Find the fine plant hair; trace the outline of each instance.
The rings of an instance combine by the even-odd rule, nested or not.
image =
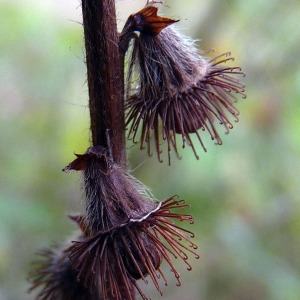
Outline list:
[[[227,66],[228,62],[233,61],[228,52],[212,58],[200,55],[193,42],[174,30],[172,24],[179,21],[160,16],[154,1],[148,1],[143,9],[129,16],[121,33],[117,32],[115,0],[82,0],[83,20],[91,126],[91,146],[82,154],[76,154],[76,158],[64,168],[64,172],[81,171],[85,203],[84,210],[77,215],[70,217],[79,230],[74,237],[62,246],[54,246],[39,251],[29,277],[31,283],[30,292],[36,291],[36,300],[135,300],[137,292],[144,300],[149,299],[140,286],[139,281],[153,284],[159,294],[163,295],[163,285],[169,285],[162,263],[164,262],[174,275],[177,287],[181,285],[180,275],[174,263],[177,258],[185,264],[188,271],[192,270],[190,256],[198,259],[197,246],[193,241],[194,234],[180,224],[194,224],[194,218],[185,212],[190,206],[176,194],[159,202],[147,187],[128,171],[125,145],[126,129],[128,139],[140,144],[140,148],[148,148],[148,155],[152,154],[151,141],[154,143],[159,161],[161,161],[162,144],[165,140],[170,165],[172,149],[179,158],[177,137],[180,136],[182,146],[189,145],[198,159],[197,151],[191,136],[196,135],[202,147],[206,151],[199,131],[206,131],[217,144],[223,143],[215,125],[219,122],[228,132],[233,126],[231,119],[238,121],[238,111],[234,106],[238,96],[245,97],[244,86],[236,77],[245,75],[240,68]],[[127,58],[129,68],[124,67]]]

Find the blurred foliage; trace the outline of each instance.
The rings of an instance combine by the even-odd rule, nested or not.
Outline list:
[[[193,262],[193,270],[188,272],[181,266],[182,287],[176,289],[172,274],[168,274],[169,286],[164,288],[165,297],[161,298],[152,286],[145,287],[153,299],[290,300],[300,299],[300,186],[299,182],[300,158],[300,74],[299,45],[300,1],[238,1],[232,0],[190,1],[168,0],[164,9],[165,15],[182,19],[179,25],[185,34],[199,40],[199,47],[205,52],[212,48],[218,53],[230,50],[236,59],[235,63],[246,71],[247,100],[241,100],[237,105],[241,112],[240,121],[228,136],[224,135],[222,147],[216,146],[206,137],[207,153],[203,153],[199,146],[200,161],[196,161],[190,149],[183,149],[181,161],[174,159],[172,166],[157,163],[155,156],[148,158],[146,153],[128,143],[129,158],[134,175],[152,188],[154,195],[161,200],[175,193],[186,199],[196,220],[191,229],[195,232],[201,259]],[[89,145],[89,113],[87,107],[87,87],[85,81],[84,51],[79,1],[66,1],[63,7],[60,1],[2,1],[0,3],[0,96],[1,100],[0,153],[0,300],[33,299],[33,295],[28,295],[26,277],[35,252],[40,248],[49,246],[54,240],[61,242],[67,239],[75,228],[65,215],[81,210],[82,204],[79,174],[66,175],[59,171],[74,158],[73,152],[82,153]],[[145,1],[118,1],[120,24],[124,21],[125,16],[134,12],[133,7],[142,7]]]

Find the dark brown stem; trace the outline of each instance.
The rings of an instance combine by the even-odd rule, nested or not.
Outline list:
[[[82,0],[83,21],[86,52],[87,76],[89,92],[89,103],[91,123],[92,144],[102,146],[106,148],[111,148],[114,162],[126,166],[125,142],[124,91],[124,77],[119,52],[115,5],[114,0]],[[108,134],[110,141],[108,141]]]
[[[83,21],[86,53],[87,76],[89,93],[89,102],[91,125],[92,144],[95,146],[102,146],[111,150],[114,162],[126,166],[125,140],[124,94],[124,73],[122,65],[122,59],[119,52],[119,38],[117,30],[115,4],[115,0],[82,0]],[[116,274],[116,280],[120,282],[119,287],[121,296],[126,294],[127,287],[122,286],[121,274]],[[130,288],[131,292],[130,299],[134,299],[134,287],[132,284]],[[113,269],[116,262],[112,261],[110,267]],[[109,299],[115,299],[115,295],[110,295]]]

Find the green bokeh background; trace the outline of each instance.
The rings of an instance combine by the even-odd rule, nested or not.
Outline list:
[[[244,67],[248,98],[239,102],[237,106],[241,112],[240,120],[228,136],[223,134],[223,146],[215,146],[204,133],[208,153],[199,148],[200,160],[196,160],[189,148],[182,151],[182,161],[174,159],[171,167],[158,163],[155,156],[148,158],[146,153],[128,143],[128,152],[133,174],[149,186],[159,200],[177,193],[191,205],[190,211],[197,221],[189,228],[195,232],[201,259],[191,260],[194,269],[189,273],[181,263],[177,262],[181,275],[182,287],[176,287],[171,273],[166,269],[170,285],[163,288],[163,299],[151,284],[144,288],[152,299],[251,300],[300,300],[300,186],[299,182],[300,160],[300,1],[219,0],[169,1],[163,10],[165,15],[181,19],[180,26],[183,33],[199,40],[198,45],[205,51],[214,48],[217,54],[230,50],[236,59],[235,64]],[[60,170],[74,158],[73,152],[83,153],[89,145],[89,117],[81,15],[80,1],[8,1],[0,0],[0,197],[0,300],[34,299],[34,295],[27,295],[28,284],[26,277],[37,249],[49,246],[53,241],[64,242],[76,229],[65,215],[81,211],[83,204],[79,173],[65,174]],[[120,28],[127,16],[143,6],[145,1],[122,0],[117,2]]]

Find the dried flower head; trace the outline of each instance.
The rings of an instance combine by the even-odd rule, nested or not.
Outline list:
[[[192,233],[176,225],[173,220],[193,222],[193,218],[189,215],[171,212],[174,208],[182,209],[187,207],[183,200],[177,201],[174,196],[162,202],[154,201],[149,193],[148,189],[122,168],[112,162],[105,149],[99,146],[92,146],[84,155],[77,155],[76,159],[63,170],[81,170],[83,174],[86,197],[86,213],[81,217],[72,217],[84,233],[84,238],[77,240],[68,250],[69,255],[73,269],[77,272],[77,278],[92,292],[95,286],[100,288],[103,299],[134,299],[132,285],[136,287],[143,299],[147,299],[136,282],[140,278],[146,282],[146,276],[150,277],[158,291],[162,294],[158,281],[161,276],[167,285],[165,277],[159,267],[164,258],[171,268],[180,286],[179,275],[171,260],[171,256],[180,257],[191,270],[191,265],[187,261],[189,252],[197,257],[199,256],[193,251],[198,247],[191,241]]]
[[[33,262],[34,268],[29,276],[29,280],[31,281],[32,285],[29,292],[40,288],[40,291],[36,297],[37,300],[99,300],[99,294],[96,288],[91,295],[90,291],[77,279],[77,272],[72,269],[71,262],[66,252],[62,248],[55,244],[52,249],[46,249],[40,250],[37,254],[41,257]]]
[[[197,247],[191,240],[193,234],[175,224],[174,219],[182,221],[188,221],[192,223],[193,219],[190,215],[175,213],[170,210],[175,208],[182,209],[186,207],[183,200],[177,201],[174,196],[160,203],[158,207],[147,215],[140,219],[129,219],[127,223],[103,232],[100,232],[90,237],[80,241],[76,241],[68,250],[73,267],[78,273],[78,280],[81,280],[83,284],[92,290],[96,287],[101,288],[101,294],[104,300],[109,299],[107,295],[113,295],[115,299],[121,300],[125,299],[129,300],[134,299],[133,293],[131,289],[131,283],[135,286],[143,299],[148,299],[138,285],[137,280],[141,279],[148,284],[146,277],[148,274],[158,291],[162,294],[159,282],[160,278],[167,286],[167,281],[159,266],[164,258],[177,280],[177,285],[180,285],[180,275],[171,261],[171,257],[181,258],[187,266],[188,270],[193,269],[187,260],[189,254],[199,257],[194,251]]]
[[[125,223],[131,218],[138,219],[144,216],[157,207],[158,203],[151,199],[149,190],[140,182],[119,166],[113,162],[107,153],[106,149],[100,146],[94,146],[89,148],[85,154],[77,155],[76,159],[63,169],[64,171],[79,170],[83,171],[84,186],[86,197],[86,220],[87,226],[92,234],[105,231]]]
[[[129,129],[128,135],[135,143],[140,142],[141,150],[147,144],[148,154],[151,155],[150,143],[152,135],[154,135],[155,149],[161,162],[161,142],[166,139],[170,164],[170,153],[173,148],[178,156],[178,150],[176,134],[180,134],[182,138],[182,146],[190,145],[198,159],[198,156],[190,134],[195,133],[205,151],[206,150],[198,130],[207,130],[212,138],[218,144],[223,143],[215,126],[216,121],[225,127],[227,134],[233,125],[228,115],[232,115],[234,120],[238,121],[239,112],[234,106],[238,94],[245,98],[244,86],[236,77],[244,74],[239,67],[230,67],[225,64],[233,59],[228,52],[210,59],[199,55],[199,51],[192,42],[178,33],[168,25],[177,21],[160,23],[160,31],[156,30],[157,24],[155,20],[160,18],[157,14],[157,8],[151,6],[145,8],[129,18],[121,36],[129,36],[129,31],[138,31],[139,35],[130,35],[134,42],[129,60],[129,67],[127,79],[127,125]],[[155,30],[151,31],[153,25]]]

